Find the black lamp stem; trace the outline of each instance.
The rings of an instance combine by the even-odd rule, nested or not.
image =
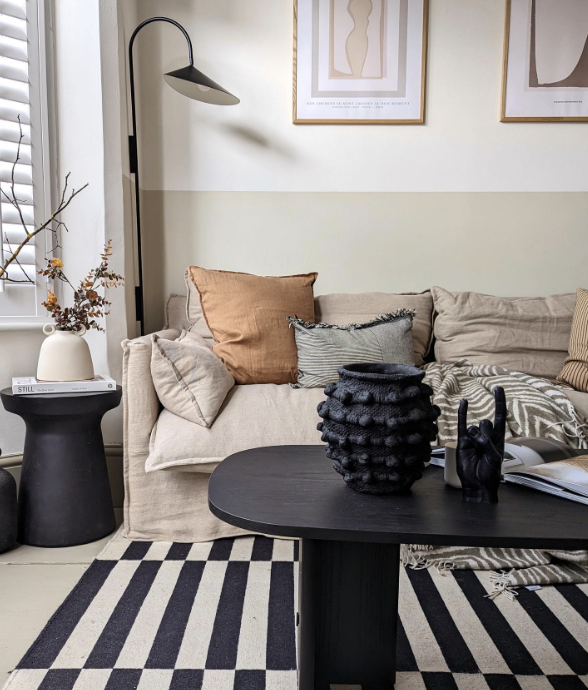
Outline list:
[[[176,21],[166,17],[151,17],[138,25],[131,36],[129,43],[129,67],[132,127],[133,132],[129,137],[130,172],[135,175],[135,203],[138,273],[138,284],[135,288],[136,320],[140,323],[140,334],[145,335],[145,321],[142,252],[140,212],[140,196],[138,151],[136,117],[135,88],[134,78],[133,45],[138,32],[147,25],[157,21],[167,22],[178,28],[183,34],[188,44],[189,60],[190,65],[193,65],[193,50],[191,40],[186,30]]]

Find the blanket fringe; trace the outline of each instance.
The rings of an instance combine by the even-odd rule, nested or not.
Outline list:
[[[421,570],[433,567],[440,575],[445,575],[456,567],[450,560],[440,561],[429,560],[423,552],[432,551],[436,547],[429,545],[407,545],[403,544],[401,547],[401,565],[404,567],[409,567],[414,570]]]
[[[578,448],[586,447],[586,442],[585,438],[588,431],[588,424],[578,422],[572,419],[565,421],[558,421],[548,425],[544,428],[547,430],[554,427],[558,427],[561,432],[568,438],[578,442]],[[575,427],[573,432],[566,429],[566,423],[572,424]]]
[[[519,595],[511,583],[511,574],[514,572],[514,568],[509,571],[494,572],[490,574],[490,579],[493,584],[493,591],[484,596],[492,601],[501,595],[505,595],[509,600],[514,601],[514,598]]]
[[[414,569],[421,569],[428,568],[430,564],[427,559],[423,556],[421,552],[426,551],[431,551],[434,547],[430,545],[408,544],[401,544],[400,555],[401,565],[404,567],[408,566]]]

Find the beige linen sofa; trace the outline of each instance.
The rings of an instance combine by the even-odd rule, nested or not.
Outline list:
[[[151,377],[152,336],[147,336],[124,342],[123,378],[125,511],[124,533],[129,539],[195,542],[242,534],[241,530],[221,522],[208,509],[207,490],[210,473],[229,454],[253,447],[292,444],[320,444],[320,434],[316,429],[316,406],[323,397],[323,389],[294,389],[290,386],[269,384],[236,386],[230,391],[213,425],[206,428],[180,418],[161,407]],[[440,353],[444,361],[459,361],[465,353],[473,363],[494,363],[554,379],[565,359],[575,299],[573,295],[562,295],[549,298],[523,298],[509,301],[472,293],[451,293],[439,288],[421,293],[392,294],[378,293],[318,296],[315,302],[316,320],[336,324],[358,323],[403,306],[417,311],[413,327],[415,362],[420,366],[425,358],[432,359],[431,344],[436,336],[435,353]],[[199,300],[190,287],[188,297],[174,295],[168,300],[166,328],[158,333],[161,338],[176,339],[183,330],[192,330],[213,343],[200,309]],[[588,416],[588,394],[569,391],[568,395],[580,413]]]

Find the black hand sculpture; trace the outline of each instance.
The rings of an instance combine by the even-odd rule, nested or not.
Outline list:
[[[462,484],[463,501],[494,503],[498,502],[498,490],[501,479],[501,473],[504,449],[507,409],[504,389],[497,386],[494,390],[495,402],[495,411],[494,424],[489,420],[482,420],[478,426],[467,427],[468,400],[464,398],[460,404],[458,414],[458,437],[456,458],[457,472]]]

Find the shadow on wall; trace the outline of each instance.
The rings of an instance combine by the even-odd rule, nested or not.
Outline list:
[[[162,287],[165,283],[164,269],[166,262],[164,236],[164,207],[165,201],[161,203],[153,203],[155,199],[154,194],[142,193],[141,200],[142,223],[143,269],[143,280],[145,315],[145,333],[151,333],[161,329],[164,323],[165,296]],[[190,223],[188,218],[185,223]]]
[[[200,123],[217,128],[220,132],[236,138],[240,141],[246,143],[270,153],[275,153],[281,157],[292,161],[296,159],[292,149],[275,140],[271,140],[259,131],[249,126],[223,122],[218,122],[211,119]]]

